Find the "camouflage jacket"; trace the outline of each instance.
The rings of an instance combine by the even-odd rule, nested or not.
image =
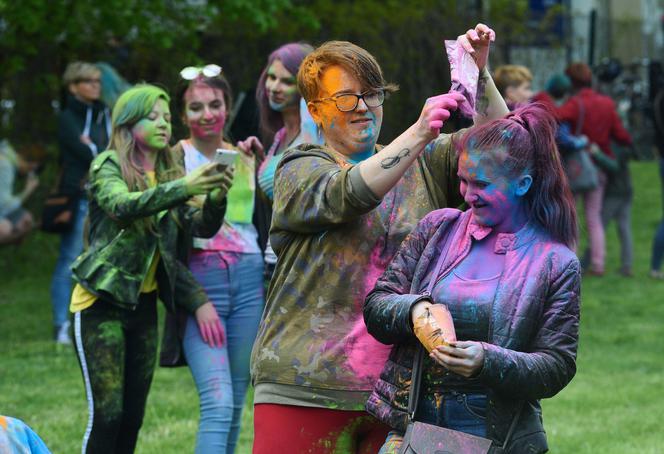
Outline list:
[[[514,234],[499,234],[494,252],[505,255],[505,264],[492,305],[489,329],[489,342],[483,342],[484,364],[477,378],[488,390],[486,425],[487,437],[502,445],[514,416],[522,404],[522,409],[506,452],[544,452],[548,449],[543,426],[539,399],[551,397],[564,388],[575,375],[579,324],[580,272],[579,261],[571,250],[554,240],[534,223],[529,223]],[[446,241],[450,244],[438,279],[452,271],[469,254],[472,239],[481,240],[492,230],[474,223],[471,212],[447,209],[434,211],[424,218],[403,243],[399,251],[366,300],[364,313],[367,329],[379,342],[393,346],[390,356],[367,403],[367,411],[383,422],[404,433],[408,422],[407,410],[414,357],[422,346],[414,335],[410,319],[410,307],[422,298]],[[451,238],[446,239],[448,231],[453,232]],[[431,361],[425,354],[425,365]]]
[[[178,258],[185,246],[187,237],[192,234],[202,237],[211,237],[219,230],[226,208],[225,198],[221,204],[215,204],[207,197],[202,210],[185,204],[191,198],[187,193],[183,178],[159,184],[144,191],[130,191],[122,176],[117,154],[110,149],[99,155],[91,164],[89,183],[89,231],[87,237],[89,245],[72,266],[73,278],[90,292],[103,299],[132,310],[138,302],[141,286],[157,249],[160,257],[156,276],[160,298],[171,312],[176,303],[192,313],[208,300],[205,293],[188,269]],[[156,234],[148,231],[137,222],[147,217],[154,217]]]
[[[400,180],[382,199],[376,198],[359,174],[359,168],[347,162],[343,156],[334,150],[316,145],[301,145],[285,153],[276,171],[274,209],[270,238],[278,260],[268,293],[264,314],[252,355],[252,372],[256,390],[256,403],[284,403],[350,410],[361,410],[387,358],[390,349],[367,334],[362,315],[364,299],[397,251],[400,244],[421,218],[433,209],[462,204],[456,172],[455,135],[442,135],[431,143]]]

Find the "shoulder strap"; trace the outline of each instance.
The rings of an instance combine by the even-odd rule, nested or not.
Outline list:
[[[410,389],[409,391],[408,410],[409,419],[413,422],[419,397],[419,393],[421,380],[424,349],[418,341],[418,349],[413,364]],[[461,220],[461,214],[455,222],[454,227],[448,230],[445,236],[444,249],[440,254],[432,275],[428,284],[427,289],[423,294],[430,295],[439,275],[450,248],[451,241],[459,228]]]

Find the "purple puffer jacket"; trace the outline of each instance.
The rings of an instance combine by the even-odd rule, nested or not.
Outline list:
[[[496,243],[496,253],[506,253],[504,270],[498,286],[492,308],[488,342],[483,344],[486,357],[478,379],[489,389],[486,421],[487,435],[498,447],[502,444],[521,400],[525,402],[506,453],[546,452],[548,448],[543,427],[539,399],[553,396],[566,386],[575,374],[579,319],[580,265],[574,253],[562,244],[554,241],[540,228],[530,223],[514,234],[500,234]],[[407,405],[412,366],[419,343],[413,332],[410,317],[410,307],[421,299],[439,255],[448,230],[459,224],[452,238],[441,276],[450,272],[469,252],[472,238],[483,239],[491,230],[473,223],[470,211],[463,212],[453,209],[435,210],[421,220],[416,228],[404,241],[399,251],[365,301],[364,317],[369,333],[382,343],[395,345],[366,406],[368,412],[399,431],[405,431],[408,422]]]

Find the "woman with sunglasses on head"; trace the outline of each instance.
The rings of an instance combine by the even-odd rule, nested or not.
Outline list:
[[[575,374],[579,319],[580,264],[572,250],[577,240],[575,204],[555,144],[556,118],[540,105],[527,105],[502,118],[468,131],[461,142],[458,169],[461,193],[470,208],[464,212],[454,209],[437,210],[426,216],[408,236],[366,300],[363,314],[369,332],[381,343],[395,345],[367,403],[367,411],[394,429],[381,453],[397,453],[411,416],[409,408],[415,408],[414,420],[490,439],[496,448],[504,445],[506,453],[525,452],[542,453],[548,450],[541,418],[540,399],[552,397],[566,386]],[[429,324],[432,311],[439,310],[445,304],[454,322],[456,341]],[[421,373],[416,404],[409,407],[409,393],[415,366]]]
[[[227,209],[223,224],[213,237],[208,239],[194,237],[190,245],[188,264],[192,273],[205,290],[214,307],[224,329],[225,337],[221,345],[208,345],[196,326],[195,317],[188,316],[182,332],[182,349],[198,390],[200,402],[200,420],[196,443],[196,453],[233,453],[238,438],[246,391],[249,381],[249,357],[263,308],[263,259],[258,237],[258,228],[253,224],[255,200],[255,156],[247,150],[239,150],[224,138],[224,127],[231,109],[232,95],[230,86],[218,65],[208,65],[202,68],[188,67],[181,72],[183,82],[178,91],[176,101],[182,122],[189,130],[189,138],[179,141],[174,148],[184,154],[185,170],[190,173],[214,160],[218,149],[233,150],[238,152],[233,165],[233,181],[227,197]],[[167,361],[162,355],[162,366]]]
[[[461,204],[456,175],[455,143],[461,135],[439,135],[443,123],[465,98],[456,93],[429,97],[416,122],[390,144],[382,148],[376,146],[382,121],[385,94],[397,88],[385,81],[379,65],[371,54],[350,42],[326,42],[304,59],[298,73],[298,86],[325,140],[325,146],[305,144],[287,151],[277,167],[274,188],[274,212],[270,237],[278,259],[259,333],[252,354],[252,375],[254,382],[254,453],[282,452],[357,453],[377,452],[390,429],[364,411],[364,406],[390,350],[369,337],[361,314],[364,300],[410,230],[431,210]],[[476,125],[508,113],[486,69],[489,44],[495,37],[492,30],[480,23],[459,40],[476,59],[482,80],[478,104],[487,107],[475,116]]]
[[[73,219],[69,230],[61,234],[60,248],[50,288],[53,317],[55,342],[59,344],[72,344],[69,332],[68,306],[71,297],[72,283],[70,267],[73,261],[83,251],[83,228],[88,209],[88,202],[84,188],[87,179],[89,166],[93,159],[106,148],[111,134],[111,122],[109,109],[100,101],[101,89],[100,80],[101,72],[95,65],[85,62],[72,62],[67,67],[63,76],[63,83],[67,90],[64,108],[58,118],[58,143],[60,151],[61,176],[59,182],[58,193],[72,197],[74,201]]]
[[[197,236],[210,237],[218,230],[226,208],[226,195],[232,176],[215,164],[208,164],[185,176],[182,156],[172,152],[169,146],[171,131],[169,96],[159,87],[140,84],[121,95],[113,109],[111,138],[108,150],[99,154],[91,164],[89,188],[90,202],[88,248],[71,266],[76,283],[69,308],[74,314],[74,329],[77,352],[84,380],[88,401],[89,419],[83,442],[83,453],[130,453],[134,451],[154,370],[157,351],[157,296],[171,312],[177,304],[196,316],[199,331],[208,344],[220,345],[223,341],[223,331],[213,306],[190,272],[178,259],[178,237],[182,231],[193,231]],[[207,195],[199,209],[189,204],[191,197]]]
[[[271,220],[274,195],[274,176],[276,168],[285,150],[303,143],[322,143],[318,131],[309,114],[298,90],[296,76],[302,61],[314,48],[305,43],[289,43],[279,47],[271,53],[257,84],[256,98],[259,109],[259,117],[262,143],[269,147],[258,169],[259,203],[260,214],[265,218],[265,225],[269,228]],[[265,249],[266,276],[271,278],[276,262],[276,257],[268,239]],[[259,154],[263,155],[263,146],[252,138],[241,143],[246,147],[253,147]]]

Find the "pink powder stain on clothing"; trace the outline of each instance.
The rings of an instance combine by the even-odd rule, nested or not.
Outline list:
[[[353,328],[349,334],[345,343],[345,352],[347,359],[346,365],[360,378],[371,382],[376,381],[387,360],[392,347],[378,342],[367,332],[366,327],[361,317],[355,324]]]
[[[345,355],[347,359],[347,366],[360,378],[371,381],[376,380],[383,368],[391,350],[391,346],[382,344],[374,339],[367,331],[362,314],[364,299],[368,293],[372,290],[387,264],[381,254],[385,241],[378,241],[374,247],[364,277],[363,294],[358,306],[359,316],[344,343]]]
[[[243,237],[225,221],[221,228],[214,237],[204,240],[204,244],[200,246],[196,245],[197,249],[199,246],[202,250],[216,253],[217,251],[234,252],[242,253],[246,252],[245,247],[246,245]],[[237,261],[237,257],[233,256],[228,264],[232,264]]]
[[[362,313],[364,302],[364,300],[368,294],[374,287],[378,279],[387,267],[389,261],[381,255],[384,249],[385,240],[379,240],[374,246],[369,260],[367,264],[367,268],[364,272],[363,294],[358,308]]]

